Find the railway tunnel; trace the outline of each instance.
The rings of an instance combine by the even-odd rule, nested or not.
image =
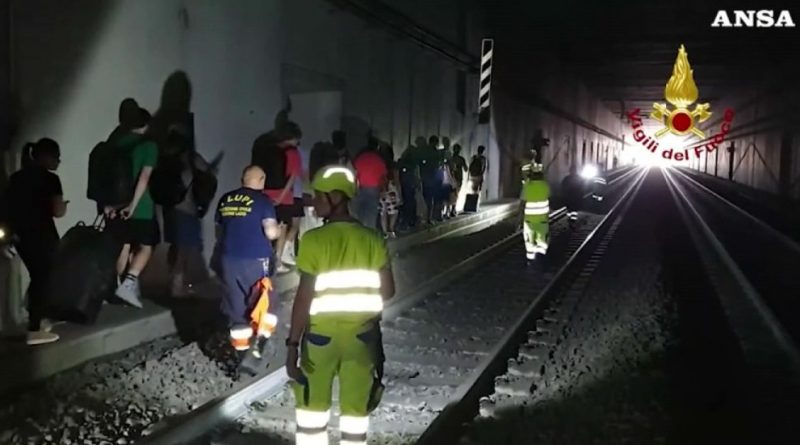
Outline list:
[[[300,152],[344,131],[348,155],[354,158],[367,146],[392,147],[385,163],[402,174],[410,163],[424,171],[420,149],[448,161],[456,144],[467,163],[485,146],[486,171],[477,177],[463,165],[460,185],[438,204],[455,204],[455,212],[430,212],[420,183],[402,201],[396,235],[376,222],[374,229],[385,237],[396,287],[395,297],[384,305],[380,323],[385,357],[382,401],[369,417],[369,444],[795,443],[799,400],[800,235],[798,113],[798,8],[790,2],[693,2],[449,0],[149,0],[9,0],[0,6],[0,73],[3,207],[0,270],[0,444],[242,444],[295,443],[296,411],[285,366],[290,316],[301,274],[294,266],[272,278],[278,293],[278,324],[266,362],[257,376],[238,375],[219,306],[227,287],[214,266],[215,210],[197,217],[199,244],[187,264],[184,294],[173,295],[175,273],[168,252],[175,240],[161,239],[140,278],[143,309],[108,298],[91,322],[52,319],[46,328],[58,341],[33,345],[26,330],[29,275],[10,221],[24,209],[8,207],[9,177],[23,167],[23,144],[49,136],[61,146],[58,174],[67,211],[54,221],[61,237],[81,222],[91,226],[98,209],[87,196],[89,154],[116,127],[119,103],[130,96],[153,115],[177,107],[173,124],[188,129],[192,150],[214,166],[217,187],[213,202],[238,185],[255,139],[288,119],[301,127]],[[523,239],[522,166],[539,163],[550,191],[547,253],[527,262]],[[577,205],[568,195],[563,180],[577,169],[583,186]],[[49,287],[68,294],[91,275],[86,270]],[[330,443],[346,443],[335,407],[329,420]],[[160,232],[168,231],[165,206],[155,207]],[[605,181],[600,193],[588,186],[600,177]]]

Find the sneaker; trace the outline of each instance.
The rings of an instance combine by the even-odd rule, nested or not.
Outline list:
[[[39,331],[29,331],[26,337],[26,341],[27,345],[38,345],[56,342],[60,339],[59,335],[51,332]]]
[[[277,265],[276,272],[278,274],[283,274],[287,273],[291,271],[291,269],[286,266],[282,264],[278,266]]]
[[[396,232],[393,231],[388,233],[388,237],[391,239],[396,239],[397,237]]]
[[[118,287],[114,295],[129,305],[142,309],[143,305],[141,301],[141,291],[139,285],[138,279],[134,277],[128,276]]]
[[[281,261],[283,263],[294,266],[296,263],[294,251],[294,243],[286,243],[282,256]]]

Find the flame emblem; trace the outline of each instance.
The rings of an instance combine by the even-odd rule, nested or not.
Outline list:
[[[697,128],[695,124],[705,122],[711,115],[709,103],[698,104],[693,111],[689,111],[688,107],[698,99],[699,93],[693,78],[693,74],[684,45],[681,45],[673,68],[673,72],[665,87],[665,99],[676,108],[671,110],[664,104],[654,103],[650,117],[665,125],[665,127],[655,133],[656,137],[660,137],[669,132],[678,135],[684,135],[690,132],[701,139],[705,137],[704,132]]]

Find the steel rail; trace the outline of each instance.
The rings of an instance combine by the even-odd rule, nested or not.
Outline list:
[[[786,235],[727,199],[683,172],[679,170],[674,171],[679,174],[696,188],[712,196],[746,218],[755,223],[761,228],[794,252],[800,254],[800,244]]]
[[[725,306],[735,331],[750,314],[756,313],[772,338],[772,342],[780,347],[782,355],[786,358],[795,378],[800,377],[800,352],[791,337],[756,289],[738,266],[722,243],[703,219],[700,213],[690,199],[686,190],[668,171],[663,171],[673,196],[694,240],[696,245],[706,247],[698,249],[707,269],[715,271],[709,275],[723,298],[729,299],[732,303]],[[762,339],[758,339],[758,348],[744,346],[745,355],[751,358],[769,347]],[[742,303],[748,306],[747,311],[733,314],[734,306],[742,307]],[[743,331],[739,329],[740,341],[746,346],[750,340],[743,337]],[[747,327],[752,334],[754,324],[750,322]],[[769,357],[760,359],[771,360],[775,357],[774,353]]]
[[[170,419],[151,435],[142,438],[138,443],[146,445],[175,445],[186,444],[198,439],[217,426],[243,416],[251,403],[263,400],[273,396],[282,391],[289,379],[283,366],[278,369],[232,390],[228,394],[211,400],[200,407],[182,416]],[[520,231],[516,230],[511,234],[462,260],[440,273],[424,281],[420,285],[404,294],[396,296],[385,308],[383,314],[385,319],[393,318],[420,301],[448,284],[476,266],[504,252],[514,242],[518,240]],[[549,218],[551,223],[562,220],[566,215],[566,208],[562,207],[550,213]],[[619,183],[632,175],[638,169],[632,169],[617,176],[608,182],[609,186]]]
[[[478,413],[480,398],[490,393],[494,386],[494,378],[505,371],[509,359],[515,355],[520,344],[524,343],[528,332],[534,328],[536,319],[540,318],[548,303],[561,293],[573,275],[571,272],[583,266],[586,258],[593,252],[595,245],[602,236],[621,216],[626,211],[632,201],[631,196],[638,192],[648,171],[642,170],[609,212],[592,231],[529,306],[513,327],[506,334],[484,361],[455,392],[449,405],[442,411],[417,440],[417,445],[430,445],[448,443],[459,437],[462,426]]]

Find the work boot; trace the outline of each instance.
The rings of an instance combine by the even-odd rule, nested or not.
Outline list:
[[[266,369],[272,357],[272,349],[270,339],[262,336],[255,336],[251,341],[250,347],[246,352],[240,363],[239,368],[240,373],[252,376],[256,376]]]

